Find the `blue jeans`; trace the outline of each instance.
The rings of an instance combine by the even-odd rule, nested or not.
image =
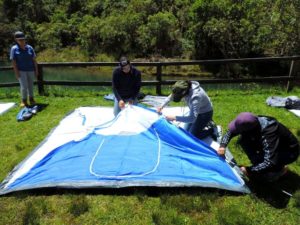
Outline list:
[[[34,71],[19,71],[20,76],[19,81],[20,85],[20,89],[22,100],[23,101],[27,101],[27,97],[33,98],[34,96],[33,90],[34,80]]]
[[[114,104],[114,116],[116,117],[119,113],[121,110],[120,106],[119,108],[119,103],[117,99],[115,97]],[[139,100],[135,99],[134,100],[133,104],[136,105],[137,105],[138,101]],[[131,99],[124,99],[125,104],[126,103],[130,101],[128,100],[133,100]]]
[[[185,124],[184,129],[191,133],[192,134],[196,137],[200,139],[205,137],[209,135],[212,132],[209,130],[203,130],[212,119],[213,114],[213,110],[205,113],[199,114],[198,115],[194,123],[189,123]]]

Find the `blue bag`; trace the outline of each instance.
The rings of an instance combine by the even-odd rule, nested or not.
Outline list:
[[[16,118],[18,122],[23,121],[29,120],[33,115],[32,111],[31,113],[31,108],[29,108],[25,107],[21,109],[19,113],[18,113]]]

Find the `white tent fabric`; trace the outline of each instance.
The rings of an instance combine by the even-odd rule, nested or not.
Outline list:
[[[292,110],[288,110],[297,116],[300,117],[300,110],[294,109],[290,109]]]
[[[8,184],[13,183],[16,179],[24,174],[30,170],[35,163],[45,157],[50,152],[54,149],[67,143],[71,141],[78,141],[85,137],[89,133],[96,127],[106,122],[114,119],[113,108],[111,107],[81,107],[76,109],[70,114],[63,119],[60,123],[51,133],[43,143],[38,147],[41,150],[33,152],[33,154],[28,157],[27,163],[22,165],[10,180]],[[163,110],[167,113],[181,113],[181,107],[167,107]],[[120,127],[123,125],[119,123]]]
[[[0,103],[0,115],[3,114],[9,110],[16,105],[14,104],[16,103],[10,102],[8,103]]]

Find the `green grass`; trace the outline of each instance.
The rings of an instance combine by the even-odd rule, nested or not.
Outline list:
[[[166,224],[233,224],[280,224],[293,225],[300,224],[300,159],[289,166],[290,171],[285,178],[273,184],[260,184],[250,183],[251,194],[241,194],[217,189],[197,188],[132,188],[122,189],[76,190],[52,189],[14,193],[0,197],[0,224],[112,224],[157,224],[161,225]],[[20,107],[15,107],[8,112],[0,116],[0,180],[2,181],[12,169],[26,157],[38,144],[42,142],[50,131],[57,126],[67,113],[81,106],[112,106],[112,102],[103,100],[103,95],[111,92],[110,88],[104,88],[94,91],[69,88],[52,87],[47,89],[47,96],[37,96],[37,102],[49,105],[44,110],[27,122],[16,122],[16,116]],[[294,95],[300,96],[300,89],[296,88],[288,94],[282,89],[278,87],[263,87],[255,85],[242,85],[237,89],[214,88],[209,86],[205,87],[214,105],[214,120],[224,128],[240,111],[250,111],[254,113],[273,116],[286,125],[300,139],[300,119],[286,110],[267,106],[264,102],[268,96],[275,95],[281,96]],[[0,91],[0,102],[19,102],[19,95],[18,88],[2,89]],[[249,162],[233,139],[229,146],[239,164],[247,165]],[[143,92],[152,94],[156,93],[153,89],[143,87]],[[290,197],[282,192],[282,189],[294,196]],[[166,95],[169,89],[163,91]]]

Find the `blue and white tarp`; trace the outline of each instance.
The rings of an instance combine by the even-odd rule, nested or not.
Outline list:
[[[2,183],[0,187],[0,195],[16,191],[48,187],[79,188],[96,188],[107,187],[114,188],[136,186],[178,187],[187,186],[211,187],[241,192],[250,192],[237,171],[228,164],[223,158],[218,156],[216,152],[212,147],[197,139],[182,129],[168,122],[164,117],[148,109],[136,106],[129,106],[116,117],[106,122],[102,121],[108,115],[112,117],[112,108],[90,107],[82,107],[77,109],[62,120],[58,127],[54,129],[44,142],[37,147],[29,156],[14,169]]]

